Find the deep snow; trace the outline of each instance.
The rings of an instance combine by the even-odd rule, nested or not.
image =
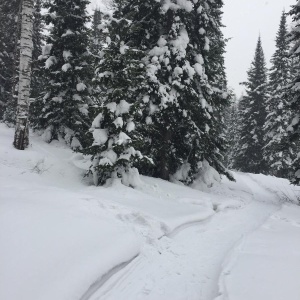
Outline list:
[[[300,274],[299,255],[300,208],[290,203],[282,206],[283,194],[288,194],[289,198],[295,198],[297,191],[285,180],[259,175],[235,173],[236,183],[224,179],[219,184],[212,175],[205,177],[208,185],[198,182],[191,188],[153,178],[141,177],[141,181],[136,189],[126,187],[116,180],[108,187],[97,187],[90,185],[90,181],[82,176],[89,163],[88,159],[79,154],[74,154],[60,142],[46,144],[37,136],[31,136],[31,146],[25,151],[17,151],[12,146],[13,130],[0,123],[0,299],[11,300],[59,300],[132,299],[225,300],[245,300],[250,299],[263,300],[300,299],[298,279]]]

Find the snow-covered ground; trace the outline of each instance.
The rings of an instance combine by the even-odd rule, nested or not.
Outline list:
[[[142,177],[137,189],[127,188],[116,180],[108,187],[95,187],[82,175],[90,162],[79,154],[74,154],[60,142],[46,144],[37,136],[31,136],[31,147],[25,151],[17,151],[12,147],[13,131],[0,123],[0,299],[11,300],[94,300],[98,299],[207,300],[267,300],[300,299],[300,207],[290,203],[282,203],[284,198],[296,199],[297,191],[285,180],[259,175],[236,173],[237,182],[230,182],[224,178],[220,184],[210,176],[212,187],[197,183],[191,188],[157,179]]]

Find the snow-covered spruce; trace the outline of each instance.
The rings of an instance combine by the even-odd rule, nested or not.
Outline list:
[[[194,3],[190,1],[182,2],[167,2],[157,9],[157,17],[153,14],[152,18],[158,20],[159,31],[148,29],[144,23],[143,34],[148,33],[149,37],[140,42],[150,49],[146,54],[145,60],[147,67],[147,83],[149,87],[148,100],[148,108],[145,116],[150,124],[149,138],[152,142],[152,151],[148,154],[155,160],[156,170],[151,174],[167,179],[184,166],[189,168],[182,182],[192,183],[201,167],[201,162],[205,159],[220,173],[227,173],[221,162],[224,143],[222,136],[223,111],[228,101],[228,94],[226,90],[226,80],[223,55],[225,43],[221,31],[221,15],[222,1],[216,1],[212,3],[208,1]],[[139,20],[143,22],[146,16],[140,15]]]
[[[283,11],[281,18],[280,24],[276,39],[276,50],[271,60],[272,66],[270,70],[269,95],[266,102],[266,107],[267,113],[266,122],[264,128],[265,136],[264,157],[269,170],[268,173],[279,177],[289,178],[292,163],[295,158],[295,143],[292,142],[287,145],[283,145],[283,140],[286,140],[288,134],[287,127],[289,126],[291,119],[291,112],[289,104],[289,95],[287,92],[287,86],[291,80],[291,60],[288,56],[289,48],[289,44],[287,34],[286,14]]]
[[[135,122],[137,135],[142,137],[144,143],[139,143],[139,148],[134,148],[153,159],[154,164],[149,166],[140,165],[139,169],[141,173],[167,179],[183,167],[188,170],[185,177],[180,179],[184,182],[191,183],[201,168],[201,162],[205,159],[220,173],[225,174],[230,177],[221,162],[224,148],[223,129],[223,111],[228,101],[229,95],[226,90],[226,81],[223,56],[225,43],[220,29],[222,1],[196,3],[189,1],[174,2],[170,1],[161,3],[154,1],[115,1],[116,9],[113,16],[114,24],[114,32],[107,40],[110,45],[104,53],[103,59],[100,65],[100,77],[116,81],[107,90],[108,95],[103,97],[103,120],[105,120],[107,108],[109,94],[118,94],[119,100],[134,101],[142,117],[139,122]],[[136,62],[124,66],[124,59],[130,53],[134,54]],[[128,66],[133,67],[135,74],[133,79],[128,76]],[[120,18],[128,20],[128,24],[120,24]],[[110,122],[116,123],[113,117]],[[136,95],[132,99],[133,91]],[[108,133],[108,140],[112,136]],[[118,25],[118,33],[115,32]],[[119,76],[120,71],[123,77]]]
[[[104,38],[104,34],[102,28],[102,26],[104,14],[103,14],[98,7],[94,11],[93,15],[92,28],[91,40],[90,45],[90,50],[92,54],[96,57],[100,55],[100,52],[105,42]]]
[[[226,167],[230,169],[233,167],[234,161],[238,151],[239,151],[238,146],[239,146],[240,132],[239,104],[241,99],[237,100],[236,96],[234,96],[231,105],[226,110],[224,120],[225,118],[225,125],[226,131],[225,138],[228,146],[227,149],[224,162]]]
[[[41,13],[42,5],[42,0],[35,0],[33,19],[33,42],[32,65],[31,88],[31,92],[30,99],[36,99],[40,94],[43,91],[45,83],[44,76],[42,68],[42,62],[38,59],[42,54],[42,47],[45,43],[45,39],[44,32],[45,28]]]
[[[0,119],[9,125],[15,124],[16,117],[17,97],[17,87],[19,64],[19,55],[20,51],[18,42],[20,38],[20,26],[21,0],[2,0],[0,4],[0,75]]]
[[[299,142],[300,134],[300,109],[299,111],[300,103],[300,88],[299,90],[300,82],[300,67],[299,69],[300,53],[299,49],[300,47],[300,30],[299,32],[300,24],[299,22],[300,18],[300,2],[296,3],[298,4],[293,5],[289,13],[294,23],[294,26],[289,36],[289,38],[293,45],[291,50],[291,54],[292,60],[294,60],[297,66],[292,70],[294,71],[292,83],[288,86],[288,96],[291,100],[290,105],[291,103],[292,115],[292,120],[288,129],[290,134],[291,139]],[[294,174],[292,177],[291,181],[296,184],[300,184],[300,156],[298,152],[297,158],[293,163],[293,170]]]
[[[142,62],[142,52],[129,46],[125,45],[123,38],[130,29],[130,23],[118,12],[116,12],[108,27],[110,34],[107,47],[103,51],[99,66],[98,66],[95,80],[99,85],[101,107],[99,109],[98,114],[93,122],[91,130],[93,137],[93,144],[82,151],[92,155],[93,164],[91,168],[94,178],[94,184],[104,184],[108,178],[122,178],[122,182],[127,185],[135,186],[135,181],[138,176],[138,171],[135,167],[144,162],[149,163],[152,162],[139,151],[144,143],[146,142],[141,134],[139,127],[147,126],[142,122],[141,107],[143,104],[143,95],[147,92],[142,83],[145,68]]]
[[[239,146],[240,149],[237,156],[233,167],[244,172],[259,173],[263,173],[268,170],[263,158],[264,136],[263,126],[264,126],[266,118],[266,100],[268,95],[267,90],[267,72],[265,59],[260,37],[259,37],[256,48],[254,59],[248,72],[248,81],[245,83],[247,95],[243,97],[240,104],[241,122],[241,136]]]
[[[43,108],[37,117],[34,126],[37,129],[42,129],[44,132],[44,138],[47,143],[62,136],[68,144],[74,149],[79,149],[87,143],[88,136],[87,133],[90,126],[89,107],[92,103],[92,89],[91,84],[92,74],[91,55],[88,51],[88,43],[89,39],[86,25],[89,19],[86,10],[89,0],[68,0],[64,1],[54,0],[55,1],[45,3],[45,7],[49,9],[46,18],[46,24],[53,26],[47,40],[47,44],[43,49],[43,53],[41,59],[45,60],[45,73],[47,85],[41,99]]]

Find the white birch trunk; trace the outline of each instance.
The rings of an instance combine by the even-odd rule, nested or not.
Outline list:
[[[33,26],[33,12],[34,0],[22,0],[22,20],[21,29],[20,52],[19,82],[18,97],[17,116],[14,143],[13,143],[16,149],[23,150],[29,145],[29,129],[28,125],[29,107],[30,86],[31,74],[31,67],[33,44],[32,38]]]

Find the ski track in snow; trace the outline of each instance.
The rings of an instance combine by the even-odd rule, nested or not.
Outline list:
[[[219,212],[205,221],[182,225],[166,236],[162,237],[158,243],[158,251],[150,247],[146,247],[142,253],[118,271],[107,277],[107,281],[101,281],[97,289],[93,288],[93,292],[87,291],[88,297],[81,300],[151,299],[156,300],[176,299],[181,300],[211,300],[218,296],[218,281],[224,260],[235,246],[248,234],[259,228],[272,213],[279,209],[276,193],[267,189],[261,185],[249,175],[244,174],[252,192],[252,200],[241,210],[228,210]],[[267,198],[261,198],[263,194]]]
[[[152,178],[143,178],[145,184],[135,191],[119,184],[109,188],[87,186],[80,176],[86,161],[82,158],[74,156],[67,147],[62,146],[59,142],[50,145],[42,143],[39,137],[33,135],[31,148],[16,157],[10,143],[10,131],[0,126],[5,142],[0,147],[0,163],[5,171],[2,176],[3,190],[11,201],[7,203],[9,211],[20,214],[20,219],[29,217],[28,225],[35,227],[35,220],[29,220],[34,211],[38,217],[42,211],[52,223],[51,213],[58,217],[60,224],[50,235],[54,242],[59,234],[69,236],[65,225],[72,221],[77,226],[80,219],[86,227],[77,240],[79,249],[84,246],[86,253],[85,258],[89,258],[92,248],[99,265],[95,265],[95,260],[75,266],[71,261],[70,266],[77,270],[84,266],[84,272],[76,274],[73,285],[68,281],[68,276],[52,280],[59,285],[61,280],[64,294],[52,287],[46,275],[47,269],[38,275],[45,275],[45,287],[40,288],[37,284],[25,280],[26,284],[17,282],[29,295],[25,300],[35,298],[30,288],[43,292],[50,286],[48,291],[54,292],[55,298],[48,294],[46,299],[113,300],[129,299],[134,300],[212,300],[219,296],[223,297],[219,284],[224,272],[224,265],[239,246],[247,237],[261,229],[266,220],[279,218],[274,212],[281,208],[280,198],[288,185],[284,180],[258,175],[236,173],[237,183],[224,182],[204,192]],[[112,243],[108,242],[111,234],[103,235],[96,242],[95,238],[105,227],[109,232],[111,228],[106,223],[115,226],[116,238]],[[102,265],[103,245],[107,242],[105,253],[109,259],[114,248],[116,257],[105,270]],[[4,218],[12,229],[21,232],[14,221]],[[48,251],[39,254],[40,258],[52,257]],[[300,220],[295,218],[292,225],[299,228]],[[133,240],[128,244],[128,237],[121,243],[125,233]],[[35,264],[38,261],[35,256],[29,256]],[[61,259],[60,253],[56,253],[58,263]],[[30,254],[31,247],[27,247],[25,253]],[[41,220],[44,227],[49,223]],[[87,243],[91,243],[91,248],[85,247]],[[74,261],[79,260],[75,252]],[[101,226],[104,217],[108,219]],[[69,240],[62,248],[69,246]],[[27,265],[25,261],[21,274]],[[33,230],[32,239],[37,233]],[[73,235],[77,237],[75,228]],[[15,276],[11,271],[11,279]],[[68,223],[64,220],[68,216]],[[91,219],[95,224],[90,224]],[[17,204],[21,200],[22,205]],[[285,221],[284,217],[279,219]]]

